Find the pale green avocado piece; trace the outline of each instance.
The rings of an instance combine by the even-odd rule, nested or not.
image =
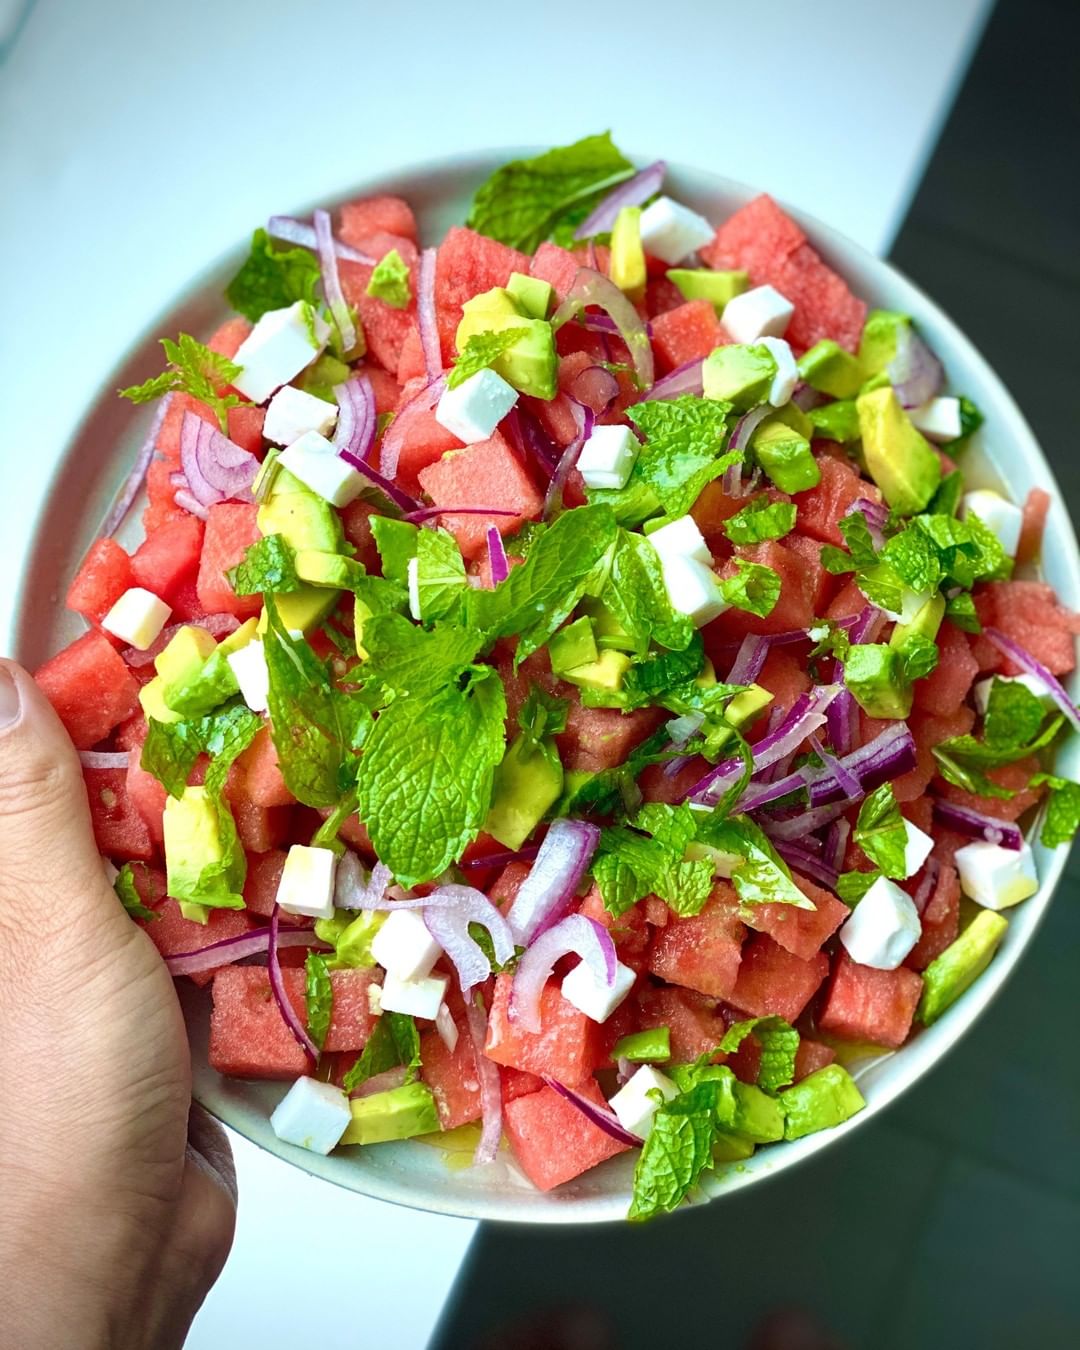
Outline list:
[[[592,621],[597,649],[608,648],[635,653],[639,650],[640,643],[628,634],[614,613],[603,603],[593,598],[588,598],[582,606]]]
[[[310,585],[320,587],[332,587],[336,589],[351,589],[354,583],[366,575],[362,566],[354,560],[339,554],[306,549],[297,551],[295,558],[296,571],[299,578]],[[285,598],[283,593],[278,599]]]
[[[728,702],[725,712],[725,719],[734,726],[742,727],[772,702],[774,695],[754,682],[741,693],[736,695]]]
[[[727,1131],[718,1131],[714,1139],[712,1153],[713,1163],[739,1162],[744,1161],[753,1155],[756,1146],[751,1140]]]
[[[735,1080],[733,1087],[735,1098],[735,1113],[731,1125],[732,1132],[755,1143],[773,1142],[784,1137],[784,1110],[780,1103],[757,1087]]]
[[[590,689],[610,693],[618,692],[622,687],[624,677],[631,664],[631,658],[624,652],[609,648],[605,648],[599,652],[597,660],[563,671],[562,678],[582,689]]]
[[[827,338],[821,340],[800,357],[797,364],[801,378],[813,388],[838,399],[844,400],[853,398],[859,391],[864,379],[864,372],[858,360],[833,340]]]
[[[329,353],[324,353],[305,369],[296,383],[301,390],[336,405],[337,401],[333,391],[335,386],[347,382],[352,374],[351,368],[344,362]],[[356,325],[360,347],[359,351],[353,349],[356,356],[362,355],[365,348],[362,329]]]
[[[671,1058],[670,1037],[670,1026],[661,1026],[627,1034],[617,1041],[611,1052],[612,1060],[625,1059],[634,1063],[665,1062]]]
[[[861,395],[857,401],[863,451],[869,475],[880,489],[890,507],[901,515],[912,515],[924,509],[935,493],[941,480],[941,467],[938,454],[914,426],[890,385]]]
[[[635,302],[643,298],[647,277],[645,254],[642,246],[640,230],[641,207],[627,206],[620,209],[613,226],[611,235],[609,271],[610,278],[620,290]]]
[[[863,394],[872,392],[877,389],[893,387],[887,371],[882,371],[874,375],[864,382],[860,389],[859,393]]]
[[[371,948],[372,940],[389,915],[383,911],[362,911],[358,914],[351,911],[336,909],[332,919],[320,919],[315,922],[315,933],[319,939],[335,946],[335,954],[329,963],[332,968],[371,968],[376,964]]]
[[[848,1071],[838,1064],[831,1064],[808,1076],[781,1094],[781,1100],[785,1116],[784,1139],[793,1140],[818,1131],[836,1126],[864,1109],[865,1101]]]
[[[911,321],[910,317],[899,312],[877,309],[867,314],[860,340],[858,352],[858,361],[862,369],[864,379],[882,372],[895,356],[899,330],[910,329]]]
[[[495,314],[481,314],[478,326],[462,333],[468,322],[464,317],[458,330],[458,351],[463,349],[468,337],[475,333],[517,328],[522,330],[522,335],[510,348],[496,359],[492,368],[521,393],[550,401],[558,391],[558,360],[553,331],[548,321]]]
[[[706,398],[730,403],[737,412],[744,412],[766,400],[778,369],[775,359],[763,344],[731,344],[714,349],[705,359],[702,369],[703,391]]]
[[[375,1093],[367,1097],[354,1099],[350,1103],[352,1119],[339,1142],[343,1145],[364,1145],[410,1138],[418,1135],[439,1132],[440,1126],[436,1103],[430,1089],[422,1082],[414,1082],[391,1090]]]
[[[508,288],[497,286],[474,296],[463,303],[463,317],[457,332],[457,347],[459,351],[463,349],[468,337],[476,333],[493,330],[488,318],[511,317],[528,317],[527,312]]]
[[[926,1025],[931,1024],[967,989],[989,964],[1007,929],[1008,921],[1000,914],[983,908],[953,943],[931,962],[923,973],[923,992],[917,1011],[918,1018]]]
[[[853,399],[838,400],[810,410],[808,416],[815,436],[845,444],[857,441],[860,435],[860,427],[857,406]]]
[[[186,625],[179,629],[166,646],[154,660],[155,670],[161,678],[166,696],[174,687],[183,682],[194,672],[200,669],[217,645],[216,640],[206,629],[192,625]]]
[[[547,644],[552,672],[561,676],[565,671],[598,661],[599,654],[591,619],[586,614],[555,633]]]
[[[306,489],[287,470],[278,470],[271,495],[258,507],[257,524],[262,535],[280,534],[295,551],[312,550],[334,553],[342,550],[343,538],[340,520],[335,510],[324,499]]]
[[[781,409],[763,418],[750,437],[750,447],[764,472],[779,490],[789,493],[797,493],[811,489],[820,482],[820,471],[812,453],[809,435],[792,426],[786,409]]]
[[[857,644],[850,647],[844,659],[844,683],[859,704],[869,716],[884,719],[904,719],[911,712],[913,689],[904,672],[903,656],[898,648],[884,644]]]
[[[295,591],[277,593],[274,598],[280,620],[286,630],[306,633],[325,619],[335,607],[340,592],[325,586],[305,584]],[[265,610],[259,620],[258,630],[261,636],[268,630]]]
[[[512,272],[505,289],[514,300],[522,313],[527,317],[539,319],[546,319],[551,308],[554,292],[551,283],[541,278],[518,272]]]
[[[944,617],[946,605],[946,598],[937,592],[922,606],[909,624],[897,623],[890,638],[890,646],[900,648],[907,638],[913,635],[935,640]]]
[[[515,851],[522,845],[563,792],[564,776],[561,761],[553,743],[546,740],[540,746],[520,733],[509,747],[494,774],[491,806],[482,829],[507,848]]]
[[[234,824],[226,806],[200,785],[187,786],[181,798],[168,797],[163,814],[163,828],[168,894],[179,901],[193,902],[200,912],[212,901],[212,907],[239,909],[244,907],[242,892],[245,875],[244,853],[236,841]],[[222,873],[213,887],[212,898],[207,892],[204,876],[207,869],[220,869]],[[196,921],[206,922],[205,916]]]
[[[182,721],[182,714],[171,709],[165,702],[163,693],[164,683],[160,675],[156,675],[139,689],[138,698],[146,718],[168,724]]]
[[[749,273],[741,270],[714,271],[706,268],[686,269],[675,268],[667,270],[666,275],[687,301],[702,299],[710,301],[719,315],[730,300],[747,289],[749,285]]]
[[[190,678],[169,693],[169,705],[177,712],[186,717],[201,716],[211,711],[227,699],[239,692],[239,685],[227,659],[230,653],[238,650],[257,636],[258,620],[251,618],[217,644],[201,668]]]

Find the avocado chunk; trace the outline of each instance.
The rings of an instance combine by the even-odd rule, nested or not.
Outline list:
[[[752,1156],[756,1146],[751,1140],[727,1131],[718,1131],[715,1137],[712,1152],[713,1163],[741,1162]]]
[[[640,230],[641,207],[627,206],[620,209],[612,229],[609,274],[612,281],[634,302],[641,300],[644,295],[647,276],[645,254],[642,246]]]
[[[898,312],[878,309],[870,311],[865,320],[858,351],[858,361],[865,379],[882,373],[895,356],[901,330],[910,330],[911,317]]]
[[[257,525],[262,535],[281,534],[294,551],[313,550],[334,553],[341,551],[343,542],[340,520],[333,507],[319,496],[306,488],[286,470],[280,469],[275,478],[272,491],[257,511]]]
[[[946,599],[941,593],[936,593],[922,605],[910,622],[906,623],[900,622],[896,624],[890,638],[890,646],[901,648],[908,637],[915,636],[935,640],[944,617],[946,605]]]
[[[916,1016],[926,1025],[930,1025],[963,993],[988,966],[1007,929],[1007,920],[999,913],[985,909],[980,911],[955,941],[933,960],[923,973],[924,985]]]
[[[886,719],[904,719],[911,711],[913,690],[904,670],[903,653],[896,647],[884,644],[857,644],[850,647],[844,661],[844,683],[868,716]]]
[[[801,413],[800,416],[807,426],[807,432],[792,426],[790,417],[779,415],[788,411],[784,409],[769,415],[758,424],[750,438],[750,447],[763,471],[779,490],[793,494],[811,489],[820,482],[820,471],[812,453],[809,436],[809,423]]]
[[[739,727],[744,725],[772,702],[774,695],[754,682],[741,693],[730,699],[725,710],[725,719],[734,726]]]
[[[813,388],[834,398],[843,400],[852,399],[859,391],[864,379],[864,372],[858,360],[833,340],[827,338],[819,341],[799,358],[797,365],[801,378]]]
[[[305,549],[297,552],[295,556],[296,571],[301,580],[313,586],[340,589],[352,589],[355,582],[366,575],[363,567],[354,560],[339,554]]]
[[[251,618],[218,643],[199,670],[170,693],[170,707],[185,717],[198,717],[210,712],[226,700],[239,692],[239,685],[227,658],[229,654],[238,650],[256,637],[259,620]]]
[[[317,920],[315,924],[316,937],[335,946],[335,954],[329,964],[334,968],[371,968],[376,964],[371,948],[372,940],[389,915],[383,911],[362,911],[358,914],[340,909],[335,911],[333,918]]]
[[[324,353],[302,372],[297,384],[301,390],[336,405],[337,401],[333,391],[335,386],[348,381],[352,374],[351,368],[344,362],[329,353]],[[361,356],[365,349],[362,330],[356,324],[360,346],[358,350],[354,348],[354,356]]]
[[[188,681],[196,677],[216,646],[214,637],[201,627],[186,625],[178,631],[154,661],[156,675],[139,692],[139,700],[146,717],[164,723],[175,723],[181,720],[181,712],[172,706],[176,695]]]
[[[701,299],[710,301],[719,315],[730,300],[747,289],[749,285],[749,273],[740,270],[714,271],[706,268],[694,269],[675,268],[667,271],[666,276],[678,289],[686,301]]]
[[[521,337],[493,363],[493,369],[520,392],[546,400],[553,399],[557,391],[558,359],[552,327],[546,320],[530,318],[523,314],[514,297],[505,288],[497,287],[465,302],[455,338],[458,353],[463,351],[470,337],[485,332],[501,332],[508,328],[521,329]]]
[[[592,621],[596,647],[601,650],[610,648],[637,654],[640,643],[629,635],[611,610],[599,600],[588,598],[583,602],[583,608]]]
[[[839,400],[808,411],[808,416],[815,436],[830,439],[845,445],[858,440],[861,433],[857,407],[854,400]]]
[[[548,644],[548,648],[552,672],[558,676],[569,670],[595,662],[599,655],[591,618],[583,616],[553,634]]]
[[[706,357],[702,367],[703,389],[705,398],[731,403],[734,410],[741,413],[766,401],[773,381],[778,371],[777,363],[767,347],[761,344],[732,344],[716,348]]]
[[[244,853],[238,842],[234,822],[225,803],[202,786],[188,786],[181,798],[167,798],[163,819],[168,894],[181,902],[186,917],[206,923],[208,907],[239,909],[244,907],[242,892],[246,869]]]
[[[296,590],[275,595],[275,601],[282,624],[289,631],[306,633],[323,621],[335,607],[339,594],[337,590],[325,587],[305,584]],[[261,637],[268,630],[265,610],[258,620],[258,632]]]
[[[671,1058],[670,1037],[670,1028],[665,1026],[643,1030],[626,1035],[617,1041],[611,1052],[613,1059],[625,1059],[633,1063],[666,1062]]]
[[[512,742],[495,771],[491,805],[483,829],[508,849],[516,850],[522,845],[562,793],[564,781],[563,768],[554,742],[547,738],[538,743],[535,739],[522,733]]]
[[[792,1140],[838,1125],[864,1109],[865,1101],[856,1084],[846,1069],[837,1064],[831,1064],[810,1075],[781,1094],[781,1100],[785,1114],[784,1139]]]
[[[735,1110],[731,1125],[732,1133],[754,1143],[772,1142],[784,1138],[785,1124],[784,1109],[780,1102],[755,1086],[743,1083],[736,1079],[733,1085],[735,1101]]]
[[[514,300],[521,313],[530,318],[546,319],[550,310],[554,293],[551,284],[541,278],[518,272],[512,272],[507,283],[506,290]]]
[[[621,690],[624,677],[631,664],[631,658],[624,652],[608,648],[600,651],[597,659],[562,672],[562,678],[584,690],[592,690],[611,695]]]
[[[941,479],[941,467],[938,454],[914,426],[890,385],[861,394],[857,401],[863,451],[870,476],[881,490],[889,506],[901,515],[912,515],[924,509],[936,492]]]
[[[182,720],[182,714],[170,708],[164,698],[164,683],[160,675],[156,675],[139,690],[139,701],[146,718],[165,723],[175,723]]]
[[[440,1127],[436,1103],[430,1089],[422,1082],[416,1082],[350,1101],[352,1119],[339,1142],[343,1145],[364,1145],[410,1138],[418,1135],[438,1132]]]

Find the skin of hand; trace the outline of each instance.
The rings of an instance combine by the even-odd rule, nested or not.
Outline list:
[[[235,1224],[235,1176],[229,1146],[219,1126],[191,1102],[191,1069],[184,1023],[169,975],[148,935],[126,915],[105,875],[94,841],[78,757],[53,710],[23,669],[0,660],[0,1272],[0,1342],[26,1350],[141,1350],[178,1348],[230,1249]]]

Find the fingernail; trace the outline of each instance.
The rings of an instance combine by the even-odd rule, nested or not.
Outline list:
[[[6,668],[0,665],[0,728],[8,726],[18,718],[20,711],[20,698],[18,689],[12,676]]]

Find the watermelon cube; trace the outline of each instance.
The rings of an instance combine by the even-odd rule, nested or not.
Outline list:
[[[290,1080],[308,1072],[307,1057],[282,1017],[274,1000],[265,968],[230,966],[217,970],[213,982],[213,1005],[211,1014],[208,1058],[210,1065],[220,1073],[234,1077]],[[303,971],[285,970],[282,978],[303,984]]]
[[[1028,757],[1023,760],[989,769],[986,776],[998,786],[1014,793],[1013,797],[1005,799],[985,797],[967,792],[952,784],[940,782],[940,795],[961,805],[1002,820],[1014,821],[1038,801],[1042,794],[1042,789],[1027,787],[1031,776],[1039,771],[1041,767],[1035,757]]]
[[[731,340],[723,328],[710,301],[700,299],[686,302],[655,317],[652,321],[652,342],[658,373],[662,375],[690,361],[702,359],[718,346],[725,345]]]
[[[786,545],[774,540],[758,544],[739,547],[736,551],[741,558],[769,567],[780,577],[781,589],[776,603],[769,615],[762,617],[734,608],[728,610],[707,626],[703,634],[709,654],[714,645],[736,642],[748,633],[763,634],[781,633],[810,626],[815,616],[814,608],[818,582],[810,573],[803,556]],[[716,569],[721,576],[734,576],[736,569],[733,563],[725,562]]]
[[[727,1024],[715,1001],[692,990],[669,986],[660,986],[642,991],[638,1004],[638,1026],[643,1029],[665,1026],[669,1027],[672,1061],[678,1063],[691,1062],[702,1055],[716,1050],[727,1030]],[[716,1053],[713,1062],[724,1061],[724,1053]]]
[[[449,1130],[478,1119],[481,1115],[480,1079],[477,1069],[475,1048],[465,1019],[457,1019],[458,1038],[454,1051],[449,1051],[438,1032],[433,1029],[422,1034],[420,1045],[423,1081],[430,1087],[435,1100],[442,1129]]]
[[[248,853],[246,874],[243,889],[243,897],[246,908],[250,913],[269,919],[276,901],[277,890],[287,854],[283,849],[272,849],[259,853]],[[282,913],[280,917],[283,922],[293,917]]]
[[[782,261],[806,242],[805,233],[778,205],[768,194],[760,194],[738,210],[717,228],[713,241],[699,250],[699,255],[708,267],[719,270],[744,269],[750,271],[755,285],[762,284],[759,275],[769,266]]]
[[[154,848],[148,826],[129,798],[126,784],[127,770],[123,768],[110,769],[84,767],[83,771],[95,840],[99,851],[107,856],[124,861],[133,859],[146,860],[153,856]]]
[[[520,1097],[526,1096],[539,1091],[545,1086],[542,1078],[536,1075],[505,1066],[499,1067],[502,1100],[504,1104]]]
[[[684,304],[684,297],[678,286],[664,275],[650,276],[646,285],[645,306],[648,316],[652,319]]]
[[[115,602],[130,586],[146,584],[133,579],[132,560],[123,548],[111,538],[99,538],[90,548],[69,588],[65,601],[67,608],[81,614],[90,621],[100,623]]]
[[[825,612],[826,617],[836,619],[859,615],[865,609],[868,601],[853,579],[845,582],[829,604]]]
[[[141,745],[131,750],[126,776],[126,790],[129,801],[149,830],[151,838],[157,846],[163,845],[163,814],[168,795],[163,785],[154,775],[140,766]]]
[[[557,301],[561,302],[572,285],[581,264],[572,252],[545,240],[539,246],[529,264],[529,274],[550,283],[555,293]]]
[[[731,549],[723,529],[724,523],[744,507],[746,503],[743,499],[733,497],[726,493],[720,480],[715,479],[704,488],[691,509],[691,514],[714,553],[730,556]]]
[[[534,1033],[523,1030],[509,1016],[511,976],[504,974],[497,976],[484,1052],[497,1063],[554,1079],[573,1087],[587,1080],[601,1058],[599,1026],[563,998],[555,982],[548,982],[541,999],[541,1031]]]
[[[155,919],[140,921],[163,958],[200,951],[215,943],[246,934],[253,926],[245,912],[237,910],[211,909],[206,924],[195,922],[184,917],[177,902],[171,898],[166,898],[154,907]],[[216,969],[208,969],[189,976],[197,986],[205,986],[215,977]]]
[[[747,906],[743,916],[748,926],[756,931],[768,934],[773,940],[787,951],[804,960],[810,960],[847,917],[850,912],[848,906],[826,890],[794,872],[791,877],[801,892],[815,904],[815,910],[804,910],[784,903],[770,903]]]
[[[416,493],[420,491],[419,473],[440,461],[447,452],[462,449],[462,442],[436,420],[434,408],[425,406],[425,400],[417,398],[426,386],[426,381],[421,378],[403,388],[400,407],[394,425],[394,436],[400,446],[394,479],[408,492]]]
[[[215,332],[206,344],[209,349],[231,360],[243,342],[252,332],[252,324],[243,316],[233,316],[225,321]]]
[[[293,808],[288,806],[265,807],[257,805],[244,796],[230,798],[231,808],[240,841],[244,848],[252,852],[261,853],[282,845],[288,838],[293,816]]]
[[[145,535],[153,534],[166,523],[182,519],[189,514],[175,502],[176,487],[171,481],[171,476],[178,467],[167,459],[155,458],[149,466],[146,485],[147,493],[147,504],[141,518]]]
[[[792,552],[802,558],[811,584],[811,603],[815,616],[823,614],[840,586],[839,579],[828,572],[821,563],[821,554],[825,545],[819,540],[808,535],[793,533],[784,539],[785,546]]]
[[[756,682],[773,694],[773,700],[765,712],[771,715],[772,709],[789,710],[801,695],[809,691],[811,684],[806,668],[805,658],[795,653],[804,650],[798,647],[778,646],[770,649]]]
[[[794,1082],[799,1082],[804,1078],[835,1061],[836,1053],[833,1048],[815,1040],[803,1038],[800,1041],[795,1060],[794,1073]]]
[[[139,686],[127,665],[108,639],[99,631],[89,631],[49,659],[35,672],[35,680],[56,711],[77,749],[89,749],[103,739],[120,723],[137,711]]]
[[[263,428],[266,412],[264,408],[247,405],[241,405],[229,409],[227,415],[228,436],[235,444],[261,460],[263,456]]]
[[[916,743],[916,767],[893,781],[894,795],[901,804],[917,799],[925,793],[938,768],[932,752],[933,748],[944,740],[969,733],[974,725],[975,715],[972,709],[966,706],[959,706],[949,715],[936,716],[915,708],[907,721]],[[864,730],[864,740],[874,733],[867,725]],[[882,722],[876,730],[884,729],[890,723]]]
[[[936,716],[947,716],[965,702],[978,670],[978,664],[973,655],[966,634],[946,620],[941,626],[937,638],[939,653],[938,664],[930,674],[914,683],[914,706]]]
[[[792,1023],[796,1020],[828,974],[829,962],[826,955],[819,952],[805,960],[787,951],[766,934],[760,934],[744,946],[738,976],[729,1001],[750,1016],[777,1015]]]
[[[204,535],[203,522],[194,516],[185,514],[178,518],[164,523],[144,539],[131,558],[132,584],[143,587],[170,603],[184,582],[194,577],[199,565]]]
[[[507,1102],[504,1108],[504,1126],[517,1161],[531,1182],[541,1191],[549,1191],[629,1148],[590,1121],[580,1110],[552,1088],[545,1086],[538,1091]],[[581,1094],[599,1106],[606,1105],[604,1097],[592,1079],[578,1087]]]
[[[910,969],[881,970],[857,964],[843,951],[836,958],[832,979],[818,1021],[819,1030],[842,1038],[898,1048],[907,1038],[923,986],[922,977]]]
[[[262,607],[261,595],[237,597],[224,573],[239,563],[248,547],[260,538],[256,517],[258,508],[255,504],[237,503],[220,503],[209,508],[201,554],[197,582],[198,600],[207,613],[223,612],[233,614],[241,621],[259,614]]]
[[[921,915],[922,931],[921,937],[903,963],[913,970],[921,972],[956,939],[958,935],[961,891],[958,874],[954,866],[946,865],[941,866],[935,887]]]
[[[401,400],[402,389],[401,384],[395,375],[372,363],[365,363],[358,373],[363,373],[369,380],[375,400],[376,413],[380,416],[395,412]]]
[[[364,242],[364,251],[379,260],[391,251],[396,251],[410,271],[410,303],[404,308],[397,308],[366,292],[374,269],[373,265],[350,262],[340,263],[339,270],[342,287],[346,300],[357,308],[367,345],[369,357],[396,376],[404,343],[415,325],[418,266],[418,252],[415,242],[405,236],[389,232],[380,232],[368,236]]]
[[[618,951],[619,960],[637,970],[644,964],[644,954],[649,945],[651,938],[643,907],[637,904],[616,918],[605,906],[598,886],[593,884],[581,902],[578,912],[607,929]]]
[[[455,350],[454,341],[457,328],[462,316],[464,302],[496,286],[505,286],[512,271],[528,272],[530,263],[528,256],[466,228],[453,226],[438,247],[435,286],[436,315],[444,364],[449,364]]]
[[[416,220],[411,206],[400,197],[385,194],[350,200],[342,205],[337,233],[342,242],[365,252],[365,243],[372,234],[387,233],[406,237],[416,244],[418,237]]]
[[[488,439],[451,452],[418,473],[419,483],[438,507],[492,508],[513,513],[492,516],[456,514],[450,508],[439,522],[455,536],[465,558],[472,561],[486,549],[487,527],[493,523],[502,535],[514,534],[527,519],[537,518],[543,506],[543,496],[534,485],[517,453],[499,431]]]
[[[1068,673],[1076,666],[1075,636],[1080,630],[1080,616],[1062,606],[1049,584],[1031,581],[1009,581],[981,587],[976,596],[977,611],[983,626],[995,626],[1016,642],[1056,675]],[[1019,673],[1019,669],[983,637],[977,637],[974,644],[976,659],[985,651],[979,667],[1012,675]]]
[[[622,764],[633,749],[652,734],[664,719],[664,714],[655,708],[638,709],[625,713],[617,709],[587,708],[576,702],[570,702],[564,731],[555,738],[565,768],[570,771],[598,772]]]
[[[816,455],[821,478],[815,487],[792,497],[797,509],[797,527],[800,532],[837,547],[846,547],[838,524],[855,501],[861,498],[880,503],[881,494],[874,485],[861,478],[853,465],[830,455]]]
[[[735,986],[739,971],[745,928],[738,915],[739,905],[734,890],[725,882],[718,881],[707,904],[697,916],[675,917],[663,928],[656,932],[647,965],[651,973],[667,981],[718,999],[729,999]]]
[[[399,386],[404,386],[414,379],[426,380],[426,364],[423,351],[423,346],[418,323],[414,324],[407,333],[402,345],[396,372],[396,379]]]
[[[285,784],[279,765],[278,754],[268,727],[263,727],[256,734],[250,746],[237,758],[236,767],[239,781],[236,786],[237,794],[245,794],[255,806],[266,807],[286,806],[294,804],[295,799]]]
[[[191,412],[219,431],[220,424],[217,416],[210,407],[192,396],[182,392],[173,392],[169,397],[169,403],[155,442],[156,451],[169,462],[169,472],[174,471],[180,467],[180,449],[182,425],[185,412]]]
[[[325,1042],[326,1052],[361,1051],[375,1028],[377,1017],[372,1013],[370,989],[381,982],[381,972],[374,970],[346,969],[330,971],[330,975],[333,994],[331,1019]],[[285,972],[286,986],[291,1003],[301,1018],[305,1016],[305,975],[301,969],[294,974]]]
[[[346,540],[356,551],[355,557],[370,573],[377,574],[380,569],[380,558],[371,528],[371,517],[379,513],[375,506],[362,498],[358,498],[340,511],[343,532]]]

